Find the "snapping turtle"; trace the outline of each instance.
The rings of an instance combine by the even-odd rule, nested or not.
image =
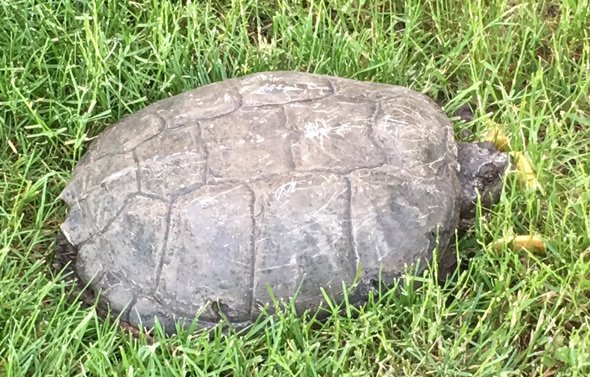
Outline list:
[[[450,246],[455,230],[468,227],[473,218],[477,191],[486,205],[495,201],[500,193],[508,156],[495,150],[491,143],[456,143],[450,121],[431,99],[408,88],[298,72],[263,72],[208,85],[157,102],[115,123],[92,142],[60,196],[71,207],[61,228],[56,253],[57,267],[69,264],[79,279],[96,292],[100,291],[103,302],[133,325],[152,327],[155,317],[171,333],[178,322],[191,322],[197,315],[200,328],[217,324],[222,317],[238,327],[251,323],[271,298],[294,299],[297,310],[318,309],[324,300],[320,289],[337,298],[341,296],[342,283],[355,284],[349,300],[360,305],[378,281],[391,282],[403,272],[405,265],[431,261],[435,247],[442,261],[453,256]]]

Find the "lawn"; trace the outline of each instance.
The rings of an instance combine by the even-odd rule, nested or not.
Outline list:
[[[224,0],[74,1],[0,0],[0,376],[574,376],[590,376],[590,2],[586,0],[541,1],[497,0],[318,1]],[[403,279],[401,294],[386,293],[357,310],[350,308],[321,322],[287,312],[262,319],[246,332],[181,333],[171,338],[158,333],[136,339],[111,320],[100,319],[93,308],[65,300],[75,285],[52,272],[51,262],[57,229],[67,210],[58,196],[91,139],[112,122],[152,102],[204,84],[258,71],[278,69],[306,71],[408,86],[434,97],[451,117],[464,102],[475,107],[474,119],[467,123],[456,122],[456,137],[483,137],[490,118],[506,131],[512,149],[527,152],[543,190],[532,192],[521,188],[513,173],[507,177],[504,195],[489,217],[480,217],[472,231],[463,237],[457,248],[465,266],[445,284],[437,284],[432,273]],[[489,242],[510,234],[538,234],[546,241],[546,252],[490,249]]]

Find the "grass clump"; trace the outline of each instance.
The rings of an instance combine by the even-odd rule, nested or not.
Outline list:
[[[456,1],[452,0],[366,1],[189,1],[151,0],[142,2],[57,0],[52,2],[0,1],[0,322],[0,375],[13,376],[150,376],[251,376],[319,375],[324,376],[586,376],[590,371],[590,6],[587,1]],[[409,86],[435,98],[450,115],[467,101],[476,108],[474,121],[457,125],[457,136],[465,129],[480,137],[488,117],[507,129],[512,149],[528,152],[545,193],[534,194],[521,191],[513,179],[507,179],[507,190],[491,218],[483,220],[460,244],[461,251],[472,250],[467,270],[456,275],[453,284],[442,287],[425,277],[416,291],[409,288],[420,279],[405,279],[401,295],[386,294],[350,315],[332,315],[323,323],[289,314],[265,318],[247,333],[180,334],[174,338],[133,339],[110,321],[98,319],[93,309],[64,301],[72,285],[50,274],[50,259],[57,229],[65,214],[65,206],[56,198],[90,140],[112,122],[152,102],[204,84],[257,71],[278,69],[299,70]],[[546,254],[493,252],[484,245],[509,233],[540,233],[549,242]]]

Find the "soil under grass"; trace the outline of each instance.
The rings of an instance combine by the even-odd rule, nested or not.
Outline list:
[[[110,0],[0,1],[0,376],[410,376],[590,376],[590,1],[413,0],[405,1],[188,1],[156,0],[137,2]],[[483,218],[458,244],[458,253],[467,268],[456,273],[446,285],[437,284],[434,271],[422,277],[405,277],[400,295],[386,293],[359,309],[348,308],[322,322],[288,313],[262,318],[253,328],[238,334],[215,329],[203,335],[182,331],[175,337],[164,337],[161,332],[135,338],[111,320],[98,317],[95,309],[66,298],[76,285],[51,271],[52,257],[58,229],[67,209],[57,197],[89,142],[110,123],[154,101],[214,81],[258,71],[276,69],[306,71],[409,86],[435,98],[450,116],[467,101],[475,109],[472,121],[455,123],[458,139],[468,132],[479,138],[486,132],[486,119],[491,118],[508,132],[511,149],[527,152],[537,172],[543,192],[526,192],[512,174],[507,179],[504,195],[491,216]],[[488,242],[509,234],[540,233],[548,243],[545,253],[489,249]]]

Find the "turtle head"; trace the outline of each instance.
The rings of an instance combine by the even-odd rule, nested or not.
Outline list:
[[[481,142],[477,143],[458,143],[459,180],[461,185],[461,190],[460,199],[461,205],[459,230],[467,230],[474,223],[476,204],[480,196],[482,206],[486,208],[495,203],[499,200],[502,190],[502,181],[509,164],[509,155],[499,151],[495,148],[494,144],[490,142]]]

